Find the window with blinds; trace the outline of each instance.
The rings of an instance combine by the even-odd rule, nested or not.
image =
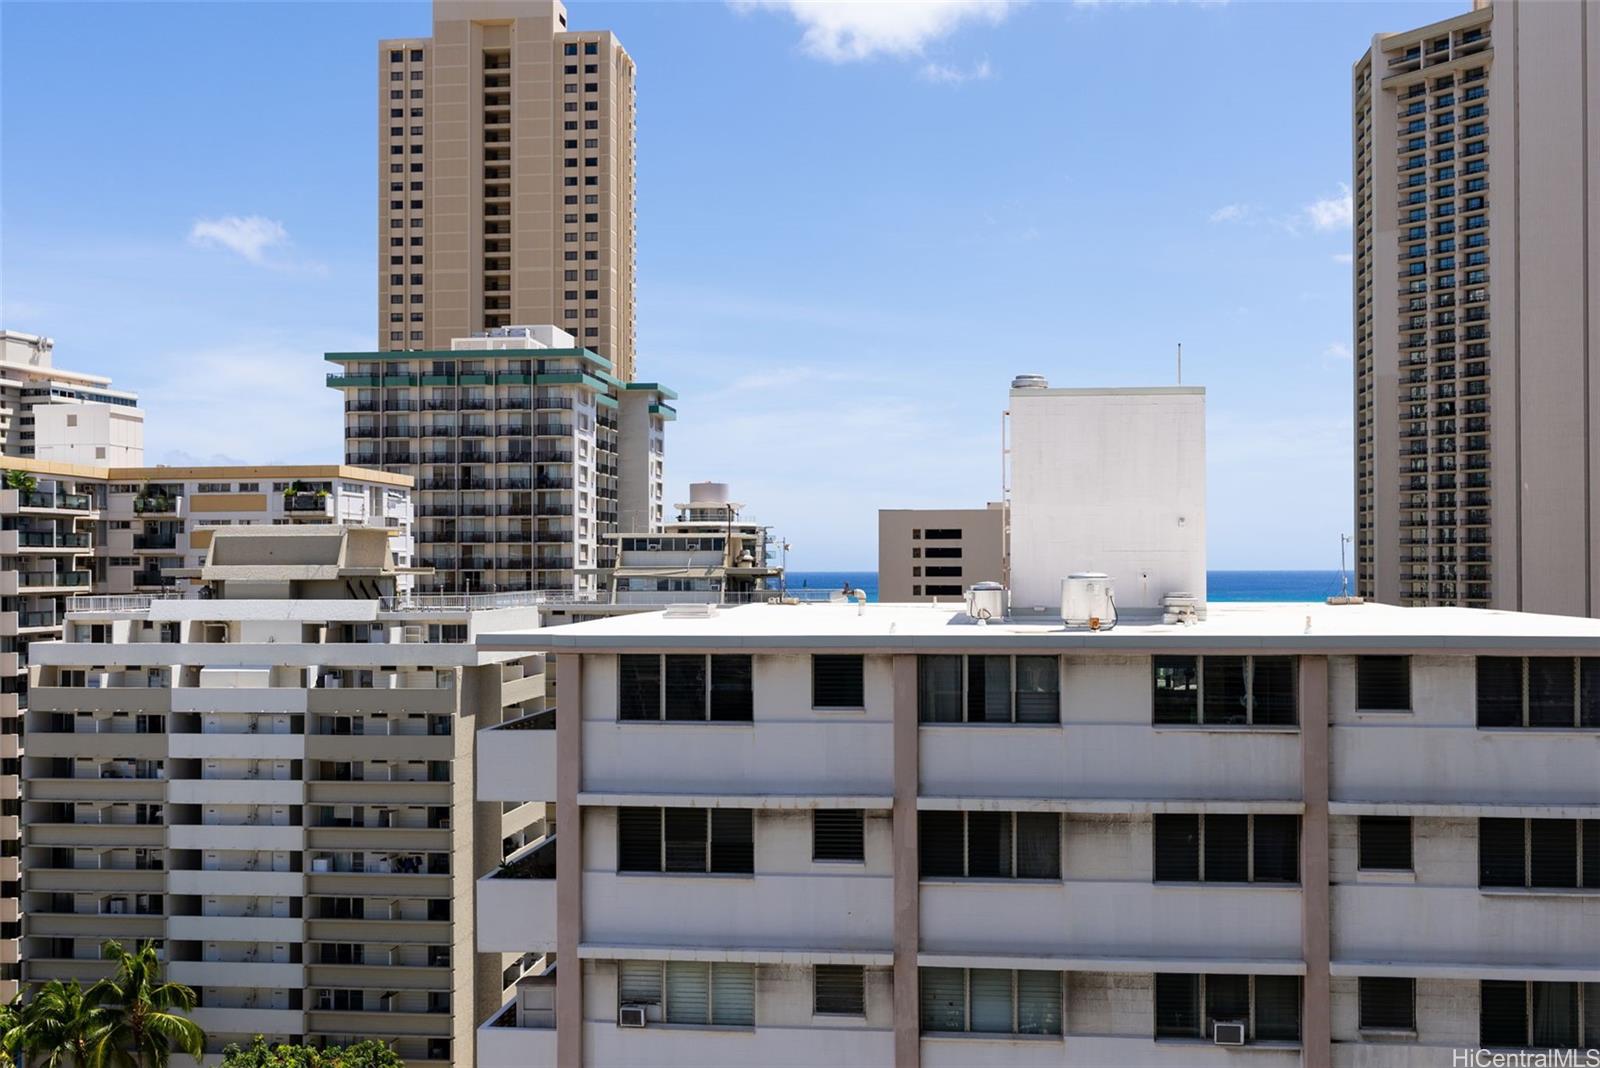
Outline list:
[[[864,811],[859,809],[815,809],[813,813],[813,860],[820,861],[864,862]]]
[[[1374,871],[1409,871],[1413,869],[1412,848],[1412,822],[1410,817],[1398,816],[1360,816],[1358,828],[1358,869]]]
[[[749,721],[753,718],[752,659],[749,655],[721,654],[624,654],[619,657],[618,719],[625,721]]]
[[[1357,710],[1362,711],[1411,712],[1410,656],[1359,656],[1357,660]]]
[[[1300,976],[1159,973],[1155,975],[1154,1026],[1156,1039],[1211,1039],[1217,1022],[1243,1022],[1251,1040],[1265,1042],[1294,1042],[1300,1040]]]
[[[749,1028],[755,1025],[755,965],[682,961],[621,961],[618,965],[618,1005],[644,1005],[649,1011],[649,1018],[677,1025]]]
[[[1600,729],[1600,658],[1542,657],[1480,657],[1476,659],[1477,725],[1481,728],[1537,728]]]
[[[859,655],[813,655],[812,660],[812,708],[827,708],[859,709],[864,707],[864,658]]]
[[[1299,879],[1299,816],[1268,814],[1156,814],[1153,818],[1152,869],[1154,882],[1298,883]]]
[[[865,1015],[865,993],[864,968],[860,966],[834,965],[817,965],[814,969],[814,1013],[818,1015],[842,1015],[859,1017]]]
[[[1416,1028],[1415,1009],[1415,979],[1407,977],[1360,977],[1358,981],[1359,1027],[1362,1031],[1414,1032]]]
[[[652,808],[618,807],[618,872],[720,873],[753,874],[753,809]]]
[[[1292,726],[1298,723],[1297,682],[1297,658],[1288,656],[1158,656],[1153,658],[1152,699],[1152,723],[1162,725],[1252,726]]]
[[[1060,658],[1053,656],[973,655],[926,655],[918,657],[919,719],[925,723],[1022,724],[1054,724],[1060,721]]]
[[[954,812],[926,811],[918,812],[919,864],[922,879],[983,878],[1060,879],[1060,816],[1055,813]]]
[[[921,968],[919,972],[920,1027],[923,1033],[973,1033],[1053,1035],[1063,1034],[1063,975],[1058,971],[987,969]]]
[[[1600,820],[1480,818],[1478,822],[1480,886],[1498,888],[1556,889],[1600,889]]]
[[[1480,1043],[1484,1048],[1549,1049],[1600,1049],[1600,983],[1482,980],[1480,984]]]

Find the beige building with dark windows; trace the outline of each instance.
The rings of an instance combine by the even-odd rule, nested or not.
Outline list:
[[[980,581],[1003,582],[1005,562],[1005,507],[996,501],[981,509],[883,509],[879,510],[878,600],[896,603],[961,597],[966,588]]]
[[[383,350],[448,349],[452,339],[512,323],[555,323],[607,359],[624,382],[634,375],[635,305],[635,73],[632,60],[610,31],[571,31],[560,0],[441,0],[435,4],[432,37],[380,41],[378,49],[378,347]]]
[[[1491,607],[1574,615],[1600,615],[1600,313],[1591,306],[1600,251],[1600,102],[1600,21],[1592,4],[1479,1],[1469,11],[1415,30],[1379,34],[1353,71],[1354,310],[1357,593],[1386,602]]]

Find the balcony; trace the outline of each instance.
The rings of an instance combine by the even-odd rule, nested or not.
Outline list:
[[[554,952],[556,942],[556,837],[550,835],[509,858],[499,870],[477,880],[477,947],[479,952]]]
[[[556,753],[555,709],[549,709],[478,732],[477,801],[553,801],[555,797]]]
[[[516,997],[476,1030],[477,1060],[481,1068],[554,1068],[556,1061],[556,1036],[554,1012],[554,968],[539,974],[530,974],[517,982]]]
[[[329,494],[320,491],[285,494],[283,500],[285,512],[311,512],[323,514],[329,514]]]

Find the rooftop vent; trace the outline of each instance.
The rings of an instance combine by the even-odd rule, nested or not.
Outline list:
[[[1026,373],[1015,376],[1012,383],[1012,390],[1031,389],[1043,389],[1048,388],[1049,384],[1045,376],[1037,374]]]
[[[717,615],[717,605],[713,603],[691,603],[669,604],[663,611],[664,618],[673,619],[703,619],[712,618]]]

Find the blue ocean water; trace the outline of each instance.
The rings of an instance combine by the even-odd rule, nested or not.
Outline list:
[[[1340,573],[1334,570],[1236,571],[1221,570],[1207,572],[1208,599],[1212,601],[1252,601],[1283,602],[1318,601],[1341,592]],[[869,600],[877,600],[878,590],[877,573],[868,571],[790,571],[786,579],[789,589],[840,590],[846,584],[866,591]]]

